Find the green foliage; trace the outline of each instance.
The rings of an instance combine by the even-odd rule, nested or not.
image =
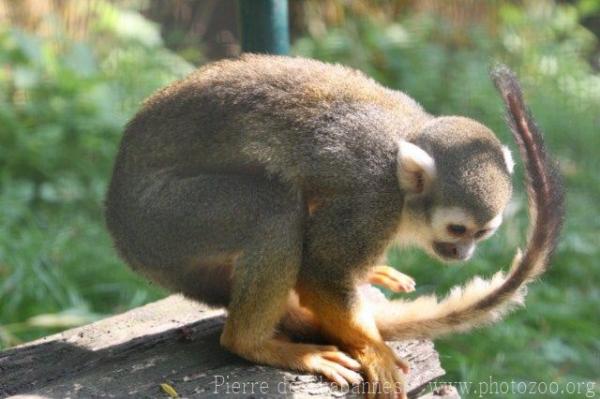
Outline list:
[[[493,34],[481,26],[471,26],[459,32],[443,20],[429,15],[414,15],[392,22],[364,19],[348,19],[342,27],[330,29],[321,37],[305,37],[296,43],[295,50],[298,54],[356,66],[386,85],[403,90],[419,101],[428,111],[438,114],[457,114],[469,116],[487,123],[504,141],[513,144],[503,117],[502,104],[488,77],[488,69],[495,62],[505,62],[516,70],[524,85],[526,97],[536,118],[546,134],[549,147],[560,159],[568,190],[568,216],[564,236],[552,267],[543,280],[531,286],[526,309],[518,311],[500,324],[472,333],[446,338],[436,343],[449,376],[442,379],[449,381],[507,381],[557,381],[563,388],[570,382],[592,381],[599,385],[600,349],[598,308],[600,304],[600,271],[595,265],[600,255],[600,217],[596,203],[600,193],[597,151],[600,146],[600,76],[592,71],[588,63],[598,45],[596,38],[579,24],[577,8],[567,5],[555,6],[550,2],[529,2],[527,9],[504,2],[499,11],[500,22]],[[509,265],[514,251],[523,241],[527,223],[525,194],[519,190],[515,195],[501,231],[481,246],[474,260],[463,266],[445,266],[416,251],[390,251],[389,262],[416,279],[418,289],[412,296],[435,292],[442,296],[451,286],[464,283],[469,277],[478,274],[489,276],[498,269]]]
[[[54,32],[45,38],[14,28],[0,27],[0,204],[0,321],[0,347],[68,326],[87,322],[103,314],[113,313],[157,297],[158,292],[123,266],[114,253],[102,220],[102,198],[124,124],[144,98],[160,87],[190,71],[192,67],[164,48],[157,28],[135,13],[120,10],[99,2],[89,39],[85,42],[72,40],[56,24]]]
[[[520,74],[531,109],[547,135],[549,147],[558,155],[568,188],[568,216],[565,233],[551,270],[530,289],[526,308],[510,316],[506,321],[480,331],[441,340],[437,343],[449,381],[518,381],[597,382],[600,368],[600,342],[598,338],[600,297],[600,270],[596,266],[600,253],[600,217],[596,200],[600,197],[597,150],[600,146],[600,78],[586,61],[597,55],[598,41],[578,23],[580,18],[599,11],[595,0],[579,0],[576,5],[553,6],[553,2],[525,2],[525,9],[503,1],[495,29],[475,25],[460,29],[443,19],[429,15],[407,15],[398,21],[348,18],[343,26],[327,30],[322,36],[300,38],[295,44],[295,53],[355,66],[386,85],[406,91],[432,113],[469,115],[491,126],[506,143],[511,140],[503,118],[502,105],[486,73],[493,61],[505,61]],[[0,348],[133,307],[158,297],[162,293],[128,270],[116,256],[102,222],[102,197],[124,123],[149,93],[191,70],[189,65],[164,48],[157,28],[132,11],[123,11],[99,1],[86,41],[75,41],[63,32],[56,16],[47,16],[56,23],[55,34],[43,38],[14,28],[0,27]],[[488,275],[509,264],[514,249],[522,243],[527,223],[525,193],[517,191],[501,231],[482,245],[474,260],[463,266],[443,266],[417,251],[390,251],[390,262],[417,279],[417,295],[434,291],[441,294],[475,274]]]
[[[122,11],[106,6],[99,9],[90,42],[77,42],[58,32],[44,39],[16,29],[0,29],[0,147],[0,168],[6,178],[29,181],[34,184],[34,195],[40,195],[50,201],[80,198],[95,188],[93,183],[105,183],[123,124],[144,98],[174,78],[188,72],[191,67],[163,48],[157,29],[137,14]]]

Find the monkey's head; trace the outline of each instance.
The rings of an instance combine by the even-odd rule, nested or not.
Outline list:
[[[514,164],[508,148],[502,145],[490,129],[471,119],[460,117],[438,117],[425,124],[412,143],[404,141],[399,144],[397,170],[400,185],[405,193],[405,200],[399,241],[420,247],[431,255],[445,261],[458,261],[470,259],[478,242],[491,236],[501,224],[503,211],[509,201],[512,191],[511,176]]]

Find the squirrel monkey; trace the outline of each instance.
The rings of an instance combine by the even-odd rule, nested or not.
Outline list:
[[[493,321],[524,296],[523,285],[542,272],[555,245],[562,220],[562,192],[554,166],[545,153],[542,138],[525,109],[517,82],[509,71],[500,68],[494,77],[512,117],[512,128],[525,161],[534,227],[524,254],[516,257],[508,278],[498,273],[490,282],[477,279],[439,303],[433,298],[379,303],[369,301],[358,288],[365,281],[408,292],[414,285],[410,278],[385,267],[374,267],[388,246],[395,242],[418,246],[442,261],[468,260],[478,242],[492,235],[502,221],[502,213],[511,195],[512,157],[489,129],[474,120],[456,116],[433,117],[404,93],[385,88],[356,70],[306,59],[275,56],[244,55],[238,59],[213,63],[152,95],[126,127],[106,199],[106,221],[119,253],[130,266],[162,286],[207,304],[228,307],[228,318],[220,339],[223,346],[248,360],[273,366],[321,374],[342,386],[361,382],[363,374],[379,396],[406,395],[403,381],[409,365],[393,353],[383,340],[413,337],[431,337]],[[336,346],[292,342],[279,334],[282,329],[314,330]]]

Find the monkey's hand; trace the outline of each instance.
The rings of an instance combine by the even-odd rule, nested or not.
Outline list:
[[[409,372],[409,366],[408,362],[396,356],[392,350],[383,343],[371,345],[361,349],[349,350],[349,353],[363,365],[363,371],[366,377],[366,382],[362,385],[367,398],[393,398],[406,399],[406,389],[405,374]]]
[[[307,285],[299,285],[297,288],[301,304],[309,309],[315,316],[319,323],[321,330],[328,339],[338,345],[346,353],[360,363],[365,380],[359,388],[369,398],[383,399],[392,398],[406,399],[406,391],[405,374],[410,370],[407,362],[396,355],[381,338],[368,305],[369,301],[366,294],[361,287],[353,292],[347,293],[335,290],[325,290]]]
[[[415,281],[409,276],[398,271],[390,266],[380,265],[372,268],[367,275],[366,280],[369,283],[387,288],[394,292],[411,292],[415,290]]]

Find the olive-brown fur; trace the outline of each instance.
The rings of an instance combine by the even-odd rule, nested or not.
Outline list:
[[[434,206],[458,206],[468,209],[476,220],[486,222],[502,210],[510,195],[510,177],[502,157],[501,144],[489,129],[468,118],[431,116],[406,94],[385,88],[354,69],[299,58],[247,55],[235,60],[220,61],[202,68],[149,98],[125,130],[106,199],[106,221],[120,255],[136,270],[165,287],[209,304],[228,306],[229,316],[221,341],[229,349],[253,361],[325,374],[329,379],[354,381],[351,362],[335,350],[285,342],[275,338],[274,329],[285,313],[291,291],[296,289],[300,300],[317,319],[322,332],[359,360],[368,377],[394,383],[402,381],[393,364],[404,365],[383,343],[374,319],[363,307],[355,286],[386,250],[400,228],[409,207],[425,221]],[[436,163],[437,175],[424,195],[416,196],[398,181],[399,142],[403,140],[425,149]]]

